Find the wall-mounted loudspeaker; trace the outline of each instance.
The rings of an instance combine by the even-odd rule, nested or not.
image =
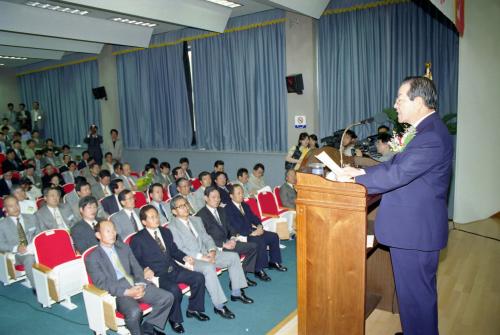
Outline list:
[[[103,99],[107,100],[107,96],[106,91],[104,86],[100,86],[102,87],[92,88],[92,92],[95,99]]]
[[[298,74],[296,75],[291,75],[286,77],[287,89],[288,93],[293,93],[302,94],[304,89],[302,74]]]

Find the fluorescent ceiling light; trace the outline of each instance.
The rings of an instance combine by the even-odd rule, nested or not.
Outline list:
[[[158,25],[155,23],[146,22],[138,20],[134,20],[125,18],[121,18],[120,17],[116,18],[111,18],[110,20],[117,22],[132,24],[140,26],[149,27],[154,27]]]
[[[61,6],[44,3],[30,1],[26,3],[26,5],[39,8],[52,10],[67,13],[81,15],[85,15],[89,13],[90,12],[74,8],[64,7]]]
[[[0,64],[0,66],[4,66],[6,64]]]
[[[216,4],[218,4],[226,7],[233,8],[234,8],[242,6],[241,4],[230,1],[220,0],[205,0]]]
[[[0,55],[0,59],[4,59],[19,60],[25,60],[29,58],[23,57],[8,56],[4,56]]]

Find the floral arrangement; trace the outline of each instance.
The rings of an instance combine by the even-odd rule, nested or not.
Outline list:
[[[151,173],[147,173],[146,175],[142,177],[137,180],[136,184],[138,191],[145,191],[153,181],[153,174]]]
[[[391,149],[391,151],[398,153],[404,151],[405,147],[412,141],[415,136],[417,132],[415,127],[411,126],[410,126],[402,133],[404,134],[398,135],[395,131],[393,137],[389,143],[389,145]]]

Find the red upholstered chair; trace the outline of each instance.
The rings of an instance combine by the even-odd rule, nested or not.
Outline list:
[[[282,203],[280,195],[280,188],[279,186],[275,186],[273,191],[277,201],[277,203],[280,209],[284,209],[285,208]]]
[[[140,178],[140,176],[138,172],[134,172],[134,171],[130,173],[131,176],[135,176],[136,178]]]
[[[47,174],[47,169],[45,168],[44,167],[41,171],[44,176]],[[57,167],[53,166],[54,173],[59,173],[59,169]]]
[[[134,191],[135,204],[135,208],[140,208],[147,204],[148,202],[148,201],[144,193],[139,191],[135,192]]]
[[[5,285],[9,285],[19,281],[23,281],[22,284],[27,287],[32,287],[26,277],[24,265],[15,265],[15,254],[9,253],[0,252],[0,281]]]
[[[19,172],[17,171],[13,171],[12,174],[12,180],[17,181],[19,181],[21,178],[21,176]]]
[[[36,262],[33,268],[33,273],[37,296],[38,301],[45,307],[50,307],[53,303],[60,302],[62,306],[71,310],[76,308],[77,306],[71,302],[71,297],[81,292],[86,280],[85,268],[81,257],[77,255],[73,247],[73,243],[68,231],[61,229],[54,229],[41,232],[33,240]]]
[[[62,186],[63,189],[65,194],[67,194],[71,192],[75,189],[75,184],[73,183],[67,183]]]
[[[194,191],[198,190],[198,188],[202,185],[200,180],[197,178],[192,178],[191,180],[191,184],[194,190]]]
[[[260,218],[264,229],[265,230],[278,233],[280,235],[280,239],[287,239],[290,237],[285,233],[288,232],[288,223],[286,219],[282,218],[278,215],[267,213],[264,214],[256,198],[248,198],[244,200],[250,208],[255,215]]]
[[[110,329],[121,334],[130,334],[125,326],[124,316],[116,310],[116,301],[115,297],[110,295],[107,291],[100,289],[94,286],[89,275],[87,273],[86,280],[86,284],[83,289],[83,295],[87,317],[88,318],[89,328],[98,335],[105,335],[107,330]],[[141,303],[140,306],[144,316],[152,311],[152,308],[149,304]],[[92,252],[94,252],[97,246],[95,246],[88,249],[83,253],[82,257],[84,261]]]
[[[4,153],[0,153],[0,166],[6,159],[6,155]]]
[[[40,197],[36,199],[36,203],[37,209],[39,209],[45,204],[45,200],[43,196],[41,197]]]

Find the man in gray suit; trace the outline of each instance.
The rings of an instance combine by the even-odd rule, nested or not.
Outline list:
[[[111,295],[116,297],[117,310],[125,316],[125,324],[132,335],[153,334],[164,334],[165,325],[174,300],[172,294],[153,285],[150,281],[155,275],[150,269],[143,270],[137,261],[128,245],[121,243],[116,243],[116,229],[111,221],[102,221],[95,226],[96,236],[100,242],[98,247],[89,255],[85,261],[88,273],[96,287],[108,291]],[[145,318],[141,326],[142,312],[138,303],[146,303],[152,305],[152,310]]]
[[[169,217],[172,218],[172,213],[169,205],[163,199],[163,193],[164,191],[162,185],[159,183],[153,183],[149,188],[149,194],[152,199],[150,203],[152,205],[157,209],[160,219],[160,225],[168,224],[169,220]]]
[[[199,181],[201,182],[201,186],[196,191],[192,193],[194,205],[195,208],[198,208],[198,211],[204,207],[205,205],[205,197],[204,193],[206,188],[212,185],[212,181],[211,174],[206,171],[202,171],[198,176]]]
[[[198,208],[196,204],[196,200],[192,192],[191,191],[191,182],[187,179],[183,177],[182,177],[176,180],[178,195],[181,195],[187,202],[188,207],[190,215],[194,215],[200,209],[204,206],[204,205]]]
[[[131,175],[130,173],[132,172],[130,164],[126,163],[125,162],[122,166],[122,174],[120,178],[123,180],[124,186],[127,189],[135,191],[137,189],[136,182],[137,184],[137,179],[136,177]]]
[[[246,304],[250,304],[254,301],[246,296],[242,289],[247,287],[247,282],[239,257],[237,253],[220,251],[217,248],[213,239],[207,233],[200,218],[198,217],[190,216],[187,202],[182,195],[177,195],[170,202],[172,212],[175,216],[169,224],[169,228],[173,234],[174,240],[180,250],[195,259],[194,271],[202,273],[205,278],[205,284],[214,306],[214,312],[224,318],[232,319],[236,316],[224,305],[227,300],[219,281],[216,272],[216,267],[227,267],[229,274],[232,289],[231,298],[232,301],[240,301]]]
[[[292,209],[296,209],[296,201],[297,193],[295,189],[296,179],[296,173],[294,169],[290,169],[286,171],[285,178],[285,182],[280,188],[280,196],[283,206]]]
[[[85,181],[81,181],[75,185],[75,190],[69,193],[65,197],[66,203],[70,206],[73,213],[75,217],[75,222],[79,222],[82,218],[80,213],[80,209],[79,202],[84,197],[92,195],[91,190],[90,184]],[[109,214],[105,211],[102,205],[98,201],[97,206],[97,217],[102,218],[108,218]]]
[[[99,172],[101,171],[100,166],[100,165],[95,162],[89,163],[88,170],[83,169],[84,173],[80,175],[82,175],[86,178],[87,182],[92,186],[99,183]]]
[[[170,173],[170,169],[171,169],[169,162],[162,162],[159,167],[160,167],[160,173],[159,173],[154,177],[154,181],[155,183],[159,183],[165,188],[167,188],[169,184],[170,184],[175,181]]]
[[[112,193],[109,186],[111,180],[111,176],[109,171],[107,170],[101,170],[99,173],[99,182],[93,185],[92,186],[92,195],[97,199],[101,199],[107,196],[112,195]]]
[[[140,219],[139,214],[139,210],[135,206],[135,200],[134,195],[132,191],[126,189],[122,191],[118,194],[118,199],[120,203],[123,208],[118,212],[114,214],[110,217],[111,220],[115,225],[116,230],[120,238],[123,240],[131,234],[143,229],[143,226]]]
[[[38,210],[35,214],[38,220],[39,226],[39,230],[42,231],[53,229],[64,229],[69,230],[77,220],[70,207],[66,204],[60,204],[60,189],[48,187],[44,189],[44,195],[45,205]]]
[[[4,209],[7,215],[6,217],[0,220],[0,252],[15,253],[15,263],[24,265],[27,277],[32,287],[34,288],[32,266],[35,262],[34,255],[28,250],[28,246],[32,243],[34,237],[39,233],[37,221],[35,216],[27,214],[21,214],[19,205],[17,199],[13,196],[9,195],[4,198]]]

